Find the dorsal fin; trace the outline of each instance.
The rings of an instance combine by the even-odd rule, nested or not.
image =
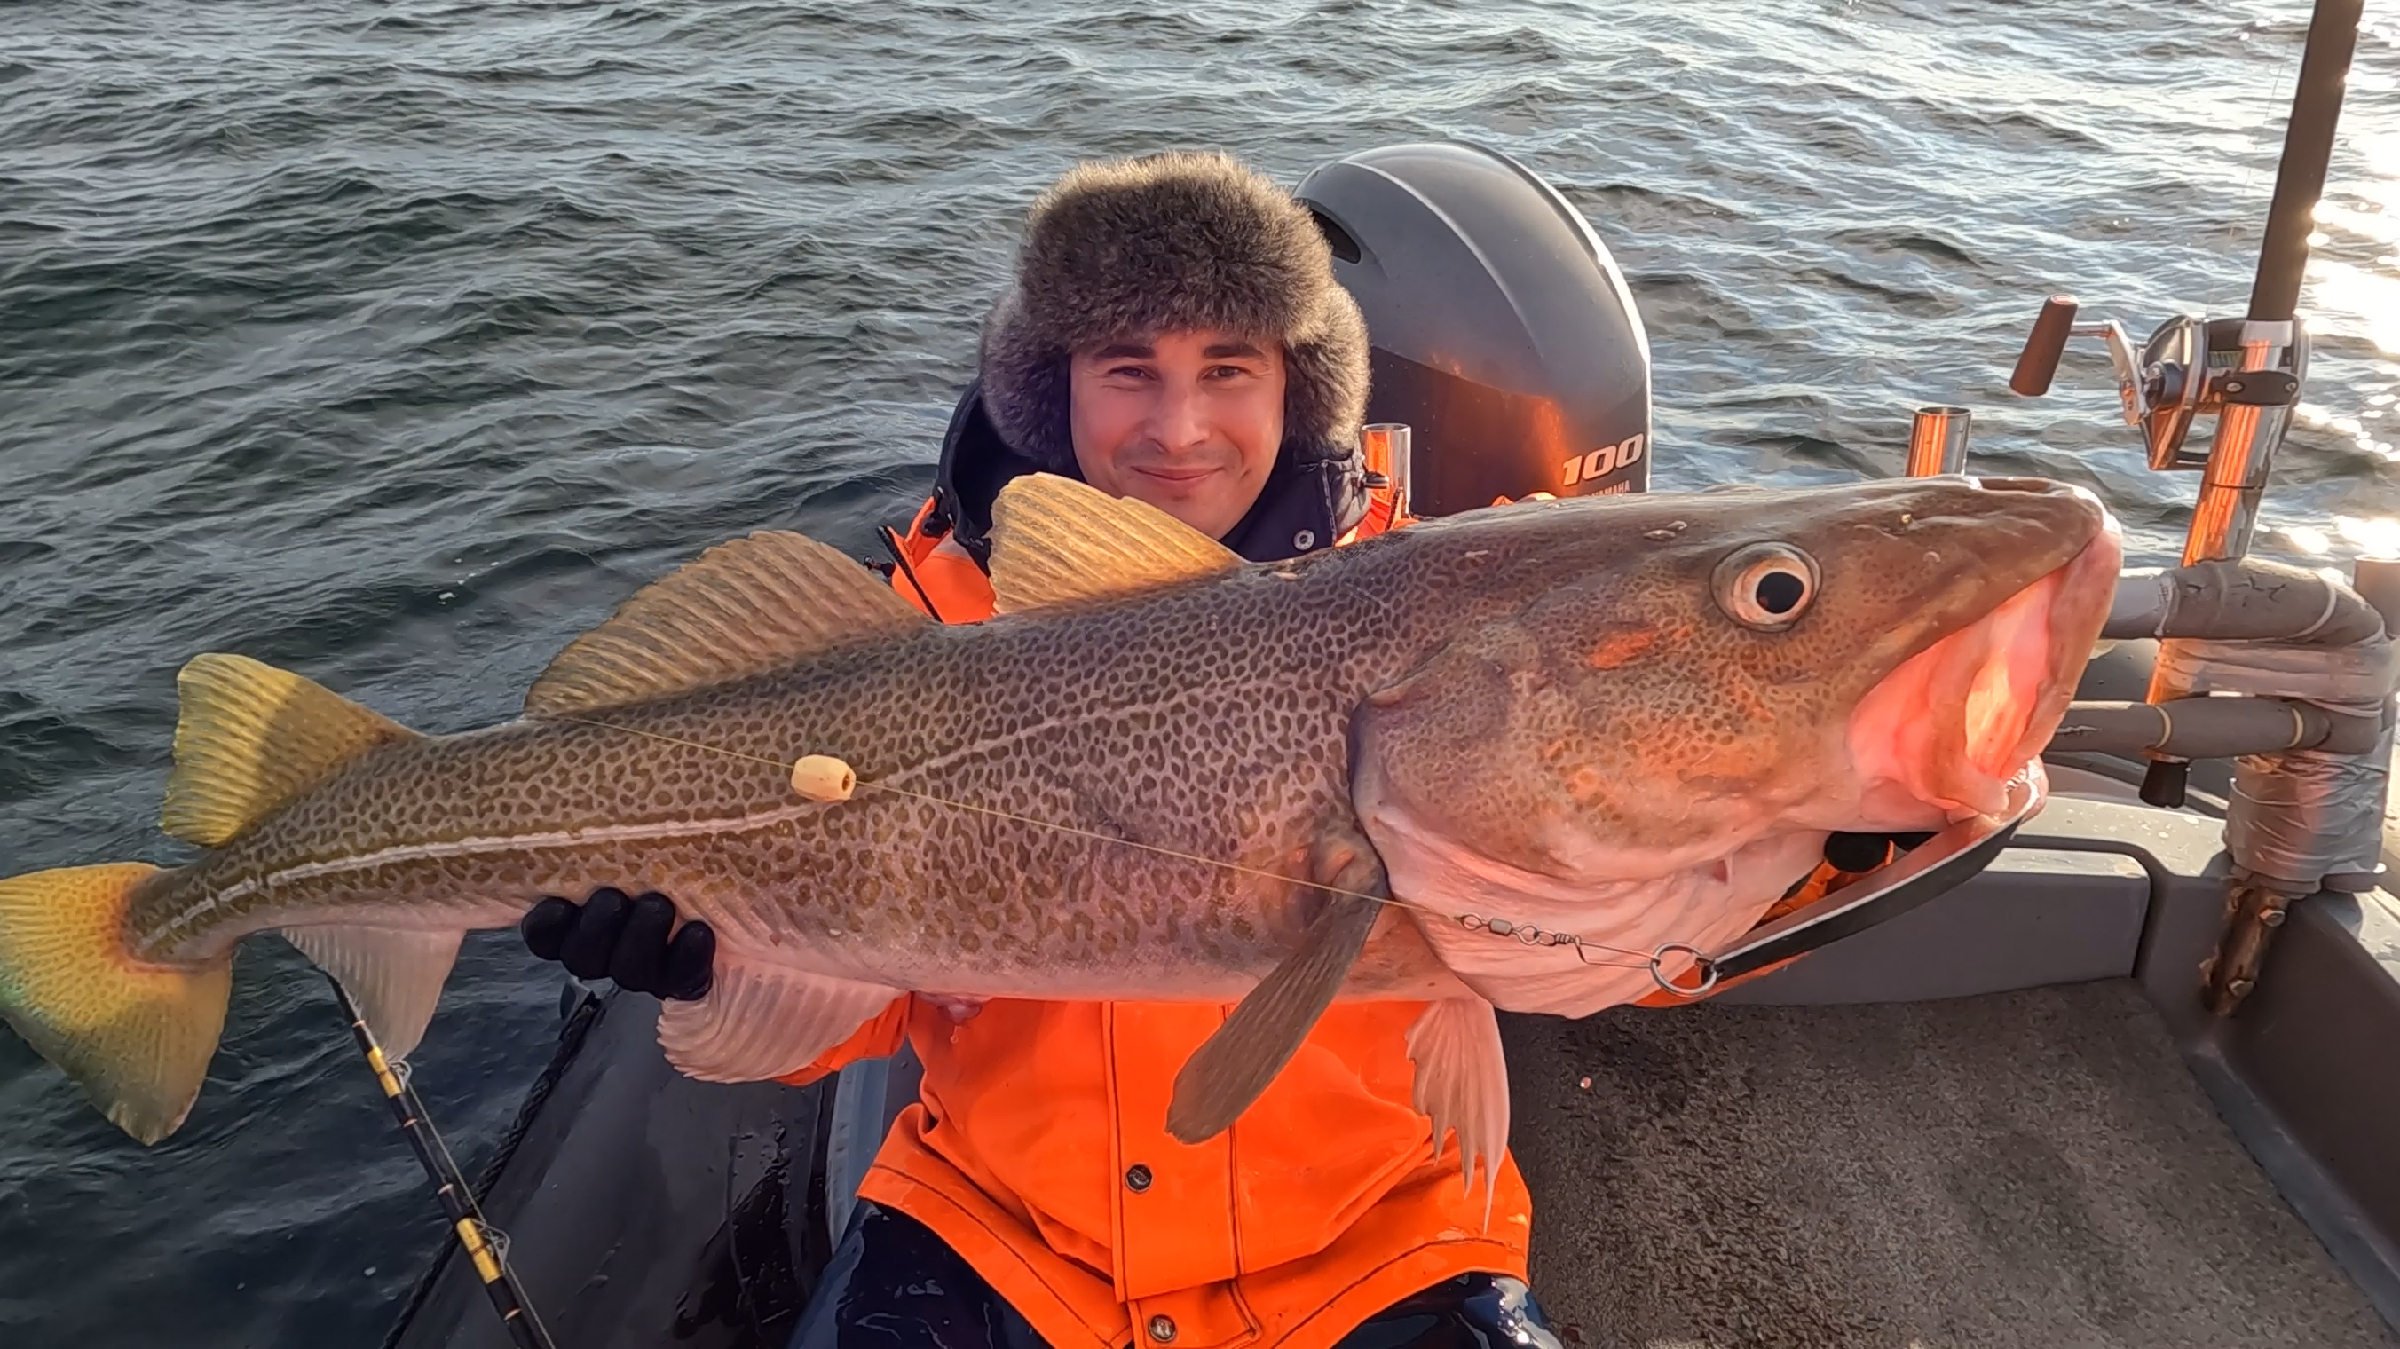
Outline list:
[[[930,621],[864,566],[828,546],[793,532],[761,532],[710,549],[697,559],[631,596],[610,619],[572,642],[535,681],[524,703],[528,716],[573,714],[711,686],[799,663],[811,656],[870,637],[907,631]]]
[[[380,745],[417,738],[417,734],[296,674],[242,656],[212,653],[196,656],[178,673],[179,715],[174,744],[174,764],[160,821],[167,834],[206,847],[221,847],[336,770]]]
[[[998,613],[1112,596],[1232,570],[1244,564],[1239,555],[1154,506],[1131,498],[1115,498],[1082,482],[1051,474],[1034,474],[1012,479],[994,501],[990,574]]]

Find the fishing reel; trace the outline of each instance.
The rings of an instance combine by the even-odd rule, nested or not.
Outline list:
[[[2116,372],[2125,423],[2141,433],[2152,470],[2200,470],[2209,464],[2209,451],[2185,448],[2193,424],[2200,416],[2221,415],[2228,407],[2256,409],[2265,425],[2252,430],[2251,441],[2271,448],[2281,440],[2305,378],[2310,344],[2304,325],[2296,319],[2286,325],[2186,314],[2166,320],[2137,349],[2116,319],[2078,323],[2078,300],[2058,294],[2045,301],[2011,376],[2009,387],[2020,396],[2039,397],[2048,391],[2069,337],[2099,337],[2106,345]]]

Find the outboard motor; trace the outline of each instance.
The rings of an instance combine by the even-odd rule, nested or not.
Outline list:
[[[1537,175],[1503,154],[1460,143],[1422,143],[1371,149],[1318,168],[1296,190],[1330,241],[1336,276],[1362,308],[1372,344],[1368,423],[1406,423],[1413,432],[1408,500],[1419,516],[1445,515],[1544,490],[1562,496],[1647,490],[1649,473],[1651,364],[1642,322],[1614,260],[1581,214]]]

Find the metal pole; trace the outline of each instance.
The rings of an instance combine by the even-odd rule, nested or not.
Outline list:
[[[405,1063],[391,1063],[345,991],[335,981],[333,985],[338,1005],[420,1163],[436,1184],[436,1198],[518,1349],[555,1349],[555,1344],[535,1314],[507,1261],[505,1237],[484,1220],[472,1189],[432,1125],[407,1078]]]
[[[1921,477],[1963,474],[1968,450],[1971,414],[1966,407],[1928,406],[1917,409],[1914,415],[1906,463],[1906,476]]]
[[[2323,189],[2364,0],[2317,0],[2308,33],[2242,339],[2244,371],[2272,369],[2294,340],[2293,320],[2308,258],[2314,211]],[[2263,417],[2264,408],[2228,402],[2221,412],[2182,561],[2187,564],[2245,555],[2276,445],[2288,421],[2288,408]],[[2189,761],[2159,758],[2150,765],[2141,791],[2144,801],[2175,808],[2183,803]],[[2147,701],[2157,704],[2190,695],[2162,673],[2153,677]]]

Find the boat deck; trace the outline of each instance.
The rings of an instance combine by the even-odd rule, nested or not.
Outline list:
[[[2400,1343],[2219,1118],[2137,985],[2122,979],[1934,1002],[1804,1007],[1706,1005],[1675,1011],[1616,1010],[1583,1020],[1504,1018],[1517,1111],[1511,1141],[1535,1197],[1534,1287],[1571,1345],[1592,1349],[2008,1348],[2381,1347]]]

